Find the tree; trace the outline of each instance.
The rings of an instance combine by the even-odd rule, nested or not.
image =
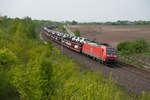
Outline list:
[[[75,36],[80,37],[80,30],[78,29],[76,29],[74,33],[75,33]]]
[[[1,49],[0,52],[0,65],[1,69],[9,69],[10,68],[17,63],[17,59],[14,53],[10,51],[11,50],[4,48],[6,49]]]
[[[17,58],[16,58],[15,54],[8,49],[4,48],[6,49],[0,49],[0,91],[3,91],[1,92],[0,93],[0,98],[1,100],[6,99],[6,100],[9,99],[7,100],[13,99],[11,100],[17,99],[16,92],[16,90],[10,82],[12,74],[11,75],[10,68],[14,67],[12,68],[14,68],[17,62]]]
[[[55,84],[56,84],[58,83],[54,83],[52,80],[52,77],[53,73],[51,61],[50,63],[49,59],[45,59],[43,58],[41,62],[40,73],[41,79],[43,80],[41,85],[42,93],[42,99],[46,100],[50,100],[50,99],[54,92],[55,88]]]
[[[141,38],[142,39],[137,39],[134,44],[133,48],[134,48],[136,53],[140,53],[148,51],[149,47],[149,45],[146,40]]]
[[[29,38],[36,38],[35,25],[30,17],[25,17],[23,21],[24,21],[25,32]]]
[[[77,21],[73,20],[72,23],[72,25],[77,25],[79,23]]]
[[[36,58],[35,61],[31,61],[26,65],[28,66],[23,65],[17,66],[13,71],[14,74],[13,75],[12,84],[16,87],[18,92],[19,92],[20,96],[21,99],[24,100],[41,100],[42,96],[41,84],[42,80],[40,78],[40,71],[39,67],[40,69],[39,60],[38,62]]]

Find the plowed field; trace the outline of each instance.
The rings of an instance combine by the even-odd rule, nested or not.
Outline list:
[[[150,26],[112,26],[96,25],[70,25],[69,27],[73,32],[77,29],[79,29],[81,34],[79,34],[83,37],[89,38],[88,39],[93,41],[94,40],[101,43],[102,42],[108,43],[115,47],[117,44],[123,41],[128,40],[134,40],[138,38],[146,38],[150,43]]]

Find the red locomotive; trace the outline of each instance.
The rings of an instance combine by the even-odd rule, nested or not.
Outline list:
[[[116,48],[113,48],[106,44],[99,44],[92,42],[86,41],[88,42],[85,42],[82,49],[82,53],[83,53],[94,58],[99,60],[100,62],[105,63],[110,63],[108,64],[112,63],[116,63],[116,56],[117,58]]]
[[[102,63],[107,64],[105,63],[109,64],[116,63],[117,55],[117,50],[116,48],[112,48],[112,47],[105,43],[98,44],[98,43],[93,42],[89,41],[86,39],[85,38],[72,36],[68,34],[65,34],[51,30],[46,27],[44,27],[44,31],[45,35],[56,42],[63,45],[64,46],[72,50],[89,56],[93,57],[93,58],[98,60]]]

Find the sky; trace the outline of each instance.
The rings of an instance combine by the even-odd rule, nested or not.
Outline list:
[[[40,19],[58,21],[70,21],[75,20],[81,22],[104,22],[108,21],[127,20],[133,21],[138,20],[145,20],[150,21],[150,0],[0,0],[0,15],[4,16],[5,15],[15,18],[16,17],[23,18],[27,16],[29,16],[33,19]]]

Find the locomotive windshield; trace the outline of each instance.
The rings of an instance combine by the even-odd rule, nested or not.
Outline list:
[[[107,49],[107,53],[116,53],[116,50],[114,49]]]
[[[111,49],[107,49],[107,53],[111,53]]]
[[[112,49],[112,53],[116,53],[116,50],[114,49]]]

